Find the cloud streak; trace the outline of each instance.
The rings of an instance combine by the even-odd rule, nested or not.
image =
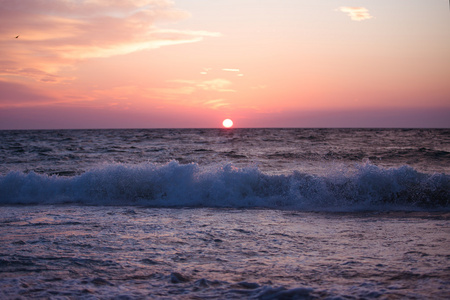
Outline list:
[[[170,80],[174,83],[181,84],[186,88],[190,88],[188,90],[192,92],[199,90],[219,92],[235,92],[235,90],[229,88],[233,84],[229,80],[218,78],[214,79],[208,80]]]
[[[340,6],[339,11],[346,13],[353,21],[362,21],[367,20],[373,18],[373,16],[371,16],[368,10],[369,9],[367,9],[363,7],[341,7]]]
[[[230,103],[227,102],[223,99],[213,99],[215,100],[210,100],[203,103],[203,105],[211,108],[216,110],[221,109],[221,108],[230,106]]]
[[[45,105],[49,103],[55,103],[59,101],[50,95],[46,95],[44,92],[34,89],[22,84],[16,83],[5,82],[0,80],[0,88],[1,94],[0,109],[14,107],[20,107]]]
[[[159,22],[174,22],[190,17],[189,13],[175,8],[172,2],[167,0],[130,0],[126,1],[112,0],[88,0],[70,1],[62,0],[28,1],[0,0],[0,56],[8,68],[3,68],[1,75],[26,77],[48,82],[57,81],[55,74],[62,68],[84,59],[122,55],[143,50],[159,48],[165,46],[197,42],[206,37],[213,37],[221,35],[215,32],[167,29],[158,28],[155,24]],[[17,34],[21,36],[16,39]]]

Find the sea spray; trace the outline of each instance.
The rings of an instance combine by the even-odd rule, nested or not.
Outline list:
[[[91,205],[133,205],[161,207],[261,207],[281,209],[312,210],[338,210],[342,211],[399,209],[406,210],[429,209],[448,209],[450,205],[450,176],[446,174],[432,174],[422,173],[408,166],[393,168],[384,168],[369,163],[357,164],[354,168],[330,172],[324,175],[309,174],[296,171],[286,175],[272,175],[263,173],[255,166],[240,168],[227,164],[214,167],[202,167],[195,163],[181,164],[175,160],[165,164],[148,163],[138,164],[110,164],[86,172],[76,176],[50,176],[45,174],[13,172],[0,176],[0,204],[52,204],[73,203]]]

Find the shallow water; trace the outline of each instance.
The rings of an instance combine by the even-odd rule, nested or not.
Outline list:
[[[327,213],[250,209],[215,209],[211,208],[175,209],[132,207],[70,206],[2,206],[0,210],[0,299],[32,298],[141,299],[146,298],[177,299],[307,299],[340,297],[344,299],[376,298],[381,299],[445,299],[450,295],[450,212],[381,212]]]

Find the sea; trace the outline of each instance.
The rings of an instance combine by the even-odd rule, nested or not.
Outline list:
[[[450,299],[450,129],[443,129],[232,128],[228,129],[103,129],[79,130],[0,130],[0,299],[384,299]]]

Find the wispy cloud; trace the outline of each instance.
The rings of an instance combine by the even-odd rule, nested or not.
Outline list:
[[[221,70],[227,72],[239,73],[237,74],[236,75],[236,76],[241,77],[244,75],[241,73],[239,72],[241,72],[240,69],[234,68],[225,68]]]
[[[204,101],[209,101],[213,97],[222,97],[217,94],[222,93],[237,92],[231,88],[232,82],[225,79],[217,78],[216,79],[206,80],[189,80],[179,79],[166,81],[165,86],[157,87],[147,88],[145,93],[141,95],[150,99],[163,99],[165,102],[170,101],[183,101],[190,98],[194,94],[197,101],[188,101],[192,104],[193,103],[217,107],[223,105],[213,102],[207,103]]]
[[[367,20],[373,18],[373,16],[371,16],[368,10],[369,9],[367,9],[363,7],[341,7],[338,9],[342,12],[347,13],[347,14],[352,20],[356,21],[360,21]]]
[[[228,72],[233,73],[237,73],[239,74],[234,74],[235,76],[242,77],[243,75],[240,70],[241,69],[235,68],[223,68],[221,69],[215,70],[214,74],[215,73],[218,74],[221,72]],[[213,69],[211,68],[203,68],[203,69],[200,73],[201,75],[205,75],[210,74]],[[224,75],[220,75],[218,76],[222,76]]]
[[[25,77],[46,81],[57,81],[56,74],[60,69],[80,60],[99,57],[103,58],[171,45],[201,41],[205,37],[220,36],[215,32],[167,29],[158,28],[155,24],[161,21],[170,22],[178,21],[191,16],[187,12],[177,9],[172,1],[166,0],[86,0],[68,1],[62,0],[28,1],[0,0],[0,57],[9,67],[2,70],[2,75],[9,75]],[[27,69],[22,68],[25,64]]]
[[[203,89],[206,90],[210,90],[220,92],[233,92],[235,91],[229,88],[230,87],[232,83],[230,81],[223,79],[217,78],[219,79],[215,79],[201,82],[197,84],[198,87]]]
[[[171,80],[170,82],[176,83],[181,85],[185,88],[189,88],[190,91],[193,92],[197,90],[211,91],[220,92],[236,92],[229,87],[233,84],[229,80],[218,78],[210,80]]]
[[[203,103],[203,105],[209,107],[213,109],[219,109],[223,107],[230,106],[230,103],[227,102],[223,99],[217,99],[213,100],[210,100]]]
[[[58,102],[57,98],[52,97],[51,95],[45,94],[45,92],[31,88],[23,84],[1,81],[0,79],[0,88],[1,94],[0,109],[4,108],[17,107],[34,106],[45,105],[45,104]]]

